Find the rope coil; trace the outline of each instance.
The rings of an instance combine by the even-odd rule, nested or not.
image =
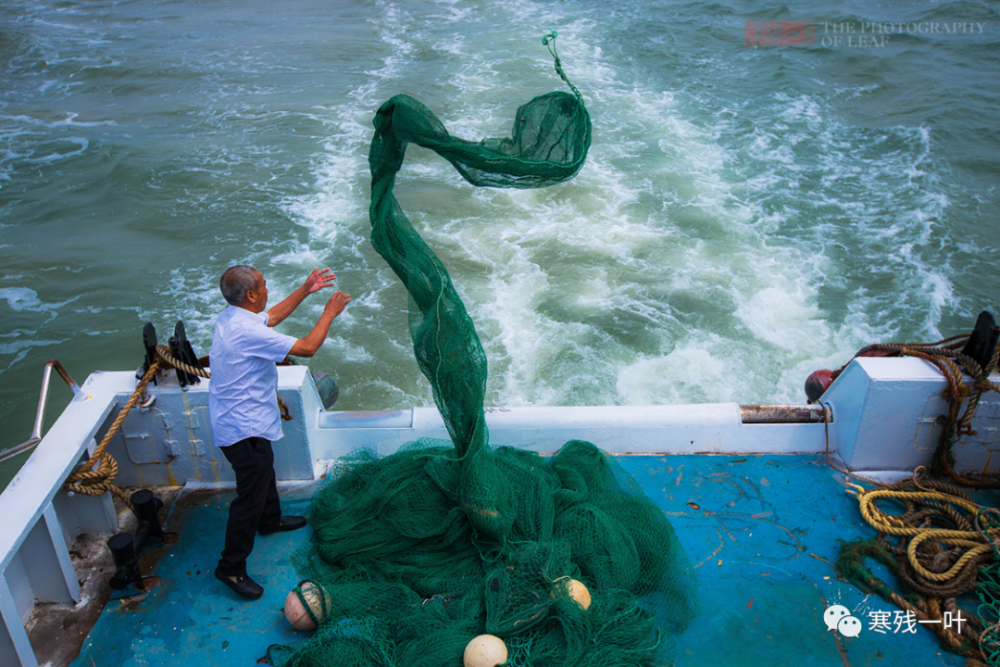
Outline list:
[[[98,497],[109,491],[123,501],[129,508],[133,509],[128,495],[118,486],[113,483],[118,473],[118,466],[113,456],[105,450],[121,427],[125,419],[137,403],[158,370],[170,366],[203,378],[210,378],[210,370],[197,368],[173,358],[167,345],[157,344],[156,349],[159,358],[154,361],[137,385],[132,395],[123,407],[100,443],[86,462],[79,466],[67,477],[62,489],[72,493],[81,493],[88,496]]]
[[[121,410],[101,442],[87,461],[70,474],[63,486],[65,491],[98,497],[107,492],[111,492],[118,497],[132,510],[131,502],[126,493],[113,483],[118,471],[117,462],[106,450],[110,442],[119,429],[129,413],[138,401],[147,386],[161,366],[161,359],[156,359],[139,382],[135,390]]]
[[[985,534],[975,530],[963,530],[932,527],[912,526],[913,504],[920,502],[926,505],[939,504],[938,513],[949,515],[953,521],[957,518],[959,526],[972,528],[969,520],[954,508],[965,510],[974,518],[983,507],[977,504],[954,495],[938,492],[894,490],[886,489],[866,490],[859,486],[851,485],[856,491],[861,513],[867,523],[883,534],[910,538],[905,552],[910,566],[922,577],[934,582],[946,582],[956,577],[965,569],[968,562],[979,559],[993,550],[993,540],[1000,537],[1000,530],[990,528]],[[933,572],[925,566],[918,554],[921,544],[927,540],[956,547],[963,547],[967,549],[945,572]],[[891,499],[905,502],[908,507],[907,515],[899,516],[886,513],[874,504],[879,499]],[[920,522],[930,521],[928,517],[921,516]],[[939,564],[945,559],[937,558]]]

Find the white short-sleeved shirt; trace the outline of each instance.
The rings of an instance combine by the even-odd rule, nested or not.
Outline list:
[[[223,448],[250,437],[261,437],[273,442],[283,437],[277,400],[277,372],[275,364],[285,358],[297,339],[277,332],[267,326],[268,317],[266,313],[256,314],[231,304],[216,320],[210,356],[209,410],[215,445]]]

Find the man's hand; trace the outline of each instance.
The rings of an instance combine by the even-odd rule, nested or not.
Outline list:
[[[284,320],[302,303],[307,296],[323,288],[331,286],[335,283],[336,277],[330,268],[320,269],[315,267],[304,283],[290,295],[278,304],[268,310],[268,326],[273,327]]]
[[[315,292],[325,287],[331,286],[335,283],[336,277],[330,268],[325,268],[321,271],[317,266],[310,274],[302,286],[307,295]]]
[[[330,298],[324,307],[323,313],[312,330],[305,338],[297,340],[293,345],[289,353],[290,355],[304,357],[312,357],[325,340],[332,322],[344,309],[350,301],[350,296],[338,290]]]
[[[334,318],[340,314],[351,300],[350,296],[340,291],[338,291],[331,296],[324,308],[324,314],[328,315]]]

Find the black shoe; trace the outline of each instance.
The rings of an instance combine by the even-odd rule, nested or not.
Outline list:
[[[258,528],[258,534],[264,536],[279,532],[293,531],[301,528],[306,525],[306,518],[299,516],[282,516],[277,526],[270,528]]]
[[[248,599],[258,599],[263,595],[264,589],[251,578],[246,575],[228,575],[221,573],[217,567],[215,573],[216,578],[226,585],[237,594]],[[235,576],[236,582],[230,577]]]

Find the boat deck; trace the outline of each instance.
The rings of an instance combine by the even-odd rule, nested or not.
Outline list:
[[[831,469],[822,455],[714,456],[626,456],[617,459],[670,518],[698,574],[702,613],[677,640],[676,666],[789,665],[845,666],[896,665],[965,665],[966,659],[942,650],[933,632],[919,625],[913,634],[892,626],[884,634],[871,630],[869,611],[896,612],[894,606],[838,580],[831,564],[837,558],[838,541],[875,535],[862,521],[854,498],[845,493],[844,476]],[[255,664],[266,655],[268,645],[296,643],[306,635],[290,629],[281,612],[286,594],[300,579],[289,564],[289,555],[309,539],[309,529],[259,538],[247,569],[265,588],[264,598],[251,602],[242,600],[213,578],[233,490],[216,493],[195,490],[182,493],[172,507],[165,528],[182,534],[179,543],[144,556],[164,584],[146,595],[120,594],[104,608],[73,667],[138,667],[179,664],[190,667]],[[845,605],[864,625],[858,638],[846,638],[828,630],[822,618],[826,606]],[[306,515],[315,483],[282,490],[284,513]],[[871,562],[871,569],[893,586],[896,578]],[[974,612],[974,602],[962,606]]]

